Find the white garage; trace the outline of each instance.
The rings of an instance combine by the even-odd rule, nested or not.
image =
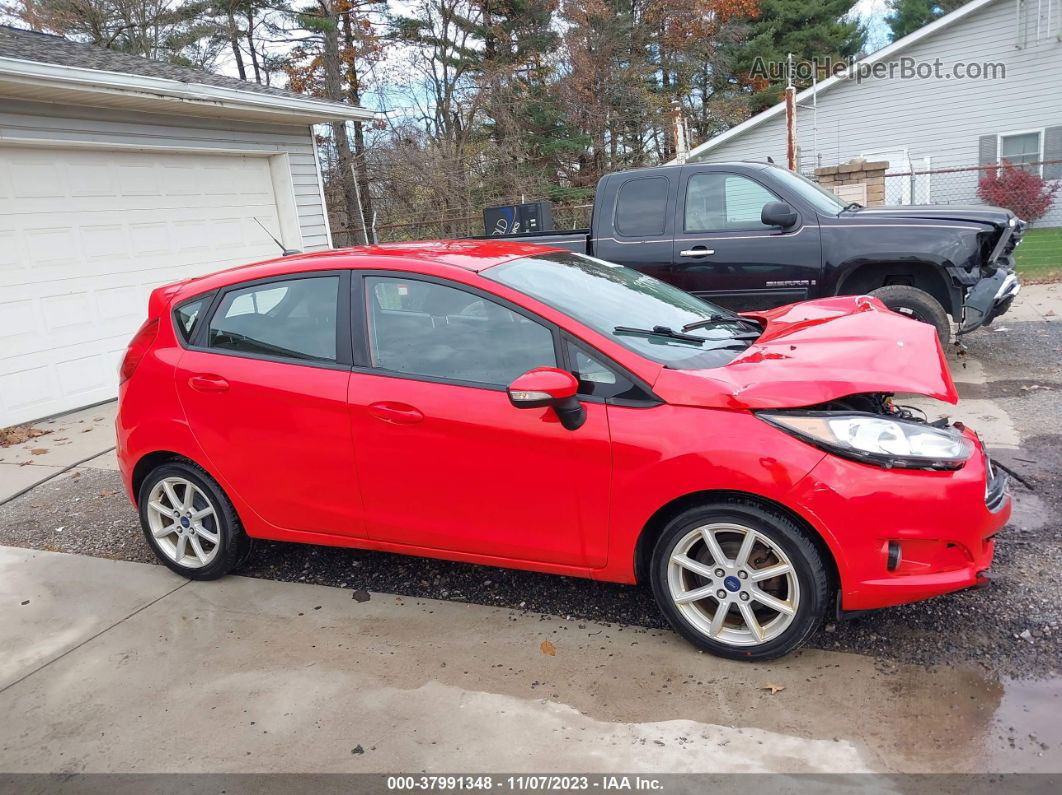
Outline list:
[[[111,399],[117,392],[117,367],[127,342],[145,316],[147,294],[158,285],[229,266],[278,256],[280,247],[304,250],[331,246],[311,123],[369,116],[362,109],[310,99],[180,67],[156,63],[44,35],[0,28],[0,428]],[[78,67],[81,61],[98,68],[102,52],[107,69]],[[128,71],[162,69],[167,77]]]

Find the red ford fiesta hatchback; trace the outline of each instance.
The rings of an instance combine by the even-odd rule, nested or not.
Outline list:
[[[957,396],[933,327],[908,320],[869,297],[836,297],[738,316],[638,272],[570,252],[531,245],[464,241],[380,246],[303,255],[239,268],[158,288],[122,365],[117,447],[124,479],[152,549],[168,567],[192,579],[215,579],[241,565],[256,538],[368,548],[628,583],[649,581],[669,623],[697,647],[742,660],[777,657],[801,645],[828,611],[876,608],[917,600],[979,584],[993,554],[993,536],[1010,516],[1010,498],[975,434],[959,424],[930,423],[892,401],[892,392],[917,393],[956,403]]]

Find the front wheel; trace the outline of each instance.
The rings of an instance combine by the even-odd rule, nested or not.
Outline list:
[[[947,346],[951,337],[951,322],[943,307],[937,299],[925,291],[908,285],[889,285],[872,291],[870,295],[878,298],[891,310],[917,321],[927,323],[935,327],[942,346]]]
[[[805,531],[783,514],[750,502],[725,502],[689,509],[668,523],[655,544],[651,567],[652,586],[657,603],[673,628],[697,647],[722,657],[754,661],[780,657],[802,645],[821,623],[828,602],[829,580],[823,558]]]

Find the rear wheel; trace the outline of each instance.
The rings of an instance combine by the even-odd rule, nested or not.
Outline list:
[[[946,346],[951,340],[951,322],[941,303],[926,291],[907,285],[890,285],[873,290],[870,295],[878,298],[891,310],[917,321],[927,323],[935,327],[942,346]]]
[[[799,647],[819,627],[828,602],[828,577],[821,554],[803,530],[784,515],[750,502],[724,502],[691,509],[676,517],[665,527],[654,548],[651,570],[652,585],[658,605],[675,630],[701,649],[730,659],[761,660],[779,657]]]
[[[158,466],[147,476],[141,486],[138,500],[141,523],[146,540],[162,563],[174,571],[190,579],[207,580],[219,578],[245,561],[250,551],[251,543],[243,530],[232,504],[213,478],[197,466],[180,460]]]

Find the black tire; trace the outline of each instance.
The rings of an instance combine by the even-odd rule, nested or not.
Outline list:
[[[821,624],[830,601],[830,578],[822,555],[805,530],[784,514],[751,501],[736,500],[708,504],[687,510],[669,522],[659,536],[653,550],[650,573],[653,591],[659,608],[675,630],[695,646],[720,657],[737,660],[760,661],[781,657],[801,646]],[[755,530],[758,535],[766,537],[789,558],[799,591],[795,611],[788,625],[776,636],[754,645],[738,645],[711,638],[706,631],[698,628],[673,600],[669,580],[669,566],[677,545],[695,530],[705,525],[718,523],[737,525]],[[697,603],[715,612],[720,601],[710,596]],[[734,611],[732,604],[727,607],[727,621],[740,618],[740,611]],[[720,582],[700,578],[699,585],[716,587]],[[768,608],[766,615],[782,616]],[[752,580],[744,580],[740,587],[748,587]],[[754,599],[749,605],[764,609]]]
[[[179,460],[165,463],[152,470],[143,481],[138,496],[138,509],[143,533],[148,544],[161,562],[176,573],[193,580],[211,580],[220,578],[245,562],[251,551],[252,545],[251,540],[245,533],[233,505],[216,481],[204,470],[191,462]],[[149,498],[156,485],[168,478],[180,478],[195,485],[214,509],[213,516],[203,522],[210,522],[210,530],[218,536],[217,552],[207,564],[194,568],[176,562],[164,551],[152,532],[149,522]]]
[[[890,285],[873,290],[870,295],[878,298],[888,307],[898,313],[918,321],[927,323],[935,327],[942,346],[947,346],[951,339],[952,328],[950,319],[939,301],[925,291],[908,285]]]

